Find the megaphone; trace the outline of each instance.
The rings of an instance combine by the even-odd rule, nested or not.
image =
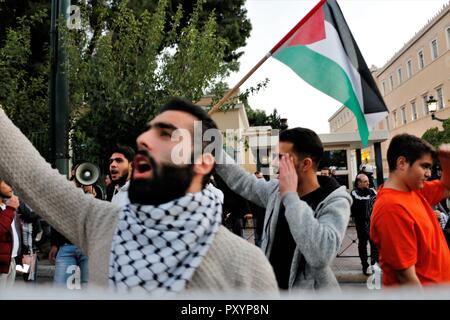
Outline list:
[[[91,163],[87,162],[81,164],[76,167],[75,176],[75,180],[82,185],[86,185],[86,186],[95,184],[99,177],[100,173],[100,172],[99,168],[95,165]]]

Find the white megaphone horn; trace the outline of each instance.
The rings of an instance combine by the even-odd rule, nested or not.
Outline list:
[[[91,163],[87,162],[80,164],[76,167],[75,175],[75,179],[82,185],[86,186],[95,184],[99,178],[100,172],[99,168],[95,165]]]

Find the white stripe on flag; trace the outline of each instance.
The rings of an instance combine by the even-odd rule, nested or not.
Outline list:
[[[356,68],[352,65],[344,51],[343,47],[337,32],[333,25],[326,21],[325,22],[325,28],[326,38],[322,40],[306,46],[307,47],[328,58],[335,62],[345,71],[349,78],[352,83],[353,91],[354,91],[360,105],[361,110],[362,110],[364,114],[364,109],[363,107],[364,103],[363,99],[361,81],[360,75]]]

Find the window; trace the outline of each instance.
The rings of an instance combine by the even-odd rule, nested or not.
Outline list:
[[[392,74],[389,76],[390,88],[391,92],[392,91],[394,87],[393,77]]]
[[[423,102],[424,112],[425,115],[428,115],[429,114],[428,105],[427,107],[427,102],[428,98],[426,93],[422,98]]]
[[[443,109],[444,107],[443,99],[443,95],[442,88],[438,88],[437,90],[436,88],[437,98],[437,103],[438,101],[437,109]]]
[[[401,120],[403,125],[407,123],[406,113],[406,109],[405,107],[401,107]]]
[[[438,46],[437,39],[433,39],[435,40],[432,40],[430,46],[431,44],[431,52],[432,60],[436,59],[437,57],[438,59]]]
[[[407,74],[408,78],[412,78],[411,77],[413,73],[412,72],[412,62],[413,61],[409,60],[407,62]]]
[[[395,109],[393,112],[392,110],[393,122],[393,127],[395,128],[397,125],[397,112]]]
[[[447,46],[450,51],[450,26],[446,28]]]
[[[418,53],[418,63],[419,69],[423,69],[425,65],[424,60],[423,50],[420,50]]]
[[[398,67],[397,72],[399,84],[401,84],[403,82],[402,75],[402,70],[403,69],[399,68]]]
[[[383,79],[382,84],[383,95],[386,95],[386,84],[384,80]]]
[[[416,120],[418,117],[416,105],[416,103],[417,102],[413,101],[411,103],[411,110],[412,116],[412,120]]]
[[[385,119],[386,123],[386,127],[389,132],[390,130],[390,128],[389,117],[388,115]]]

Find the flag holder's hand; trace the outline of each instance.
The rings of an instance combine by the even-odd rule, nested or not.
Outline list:
[[[439,160],[441,165],[442,173],[441,181],[442,181],[444,185],[447,190],[450,190],[450,144],[443,144],[439,149]]]

